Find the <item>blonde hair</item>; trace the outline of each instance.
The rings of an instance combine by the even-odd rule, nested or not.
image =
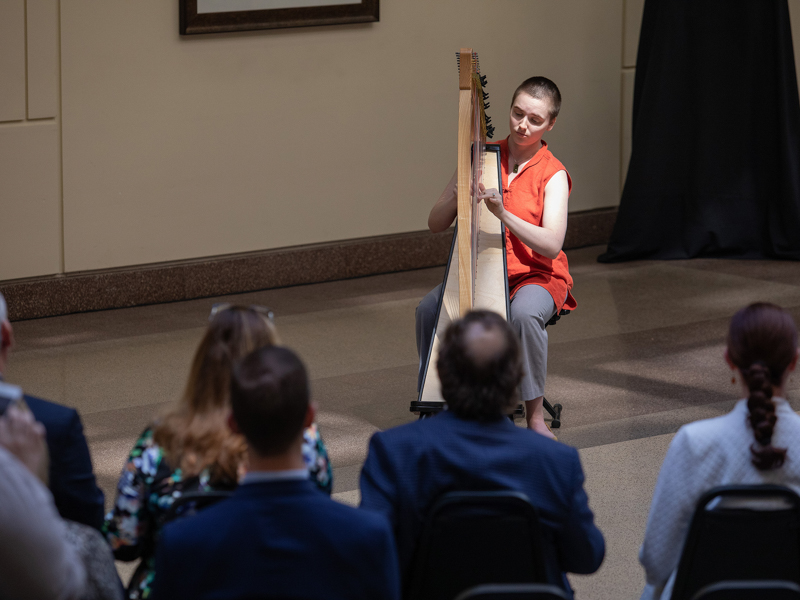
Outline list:
[[[209,468],[211,482],[237,482],[239,469],[244,460],[247,446],[243,437],[230,431],[226,421],[230,411],[230,381],[234,363],[256,349],[280,343],[277,333],[269,318],[255,310],[239,306],[232,306],[217,313],[206,331],[194,356],[185,390],[180,400],[154,424],[154,441],[163,449],[166,460],[172,468],[181,468],[184,477],[195,476]]]

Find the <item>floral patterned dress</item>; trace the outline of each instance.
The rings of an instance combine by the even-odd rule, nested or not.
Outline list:
[[[103,531],[112,548],[116,559],[126,561],[141,560],[127,587],[127,598],[134,600],[147,599],[151,595],[154,572],[155,550],[159,534],[167,513],[174,500],[185,493],[232,490],[237,486],[235,482],[211,486],[207,469],[196,476],[184,478],[180,469],[172,469],[165,461],[161,447],[153,441],[153,429],[147,428],[136,442],[123,469],[118,485],[114,506],[106,516]],[[324,443],[315,424],[304,431],[303,456],[312,479],[321,490],[330,495],[332,488],[332,471]]]

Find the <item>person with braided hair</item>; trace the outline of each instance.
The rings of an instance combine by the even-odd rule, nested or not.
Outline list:
[[[775,304],[755,303],[740,310],[733,316],[729,329],[725,359],[734,374],[733,381],[740,381],[745,398],[738,401],[731,412],[723,416],[695,422],[681,427],[669,447],[657,481],[640,556],[647,580],[641,599],[670,599],[675,574],[694,510],[701,495],[715,486],[733,484],[784,484],[800,494],[800,418],[786,401],[784,392],[786,381],[797,364],[797,328],[790,314]]]

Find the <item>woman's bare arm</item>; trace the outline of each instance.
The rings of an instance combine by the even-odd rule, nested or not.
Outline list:
[[[536,252],[548,258],[555,259],[562,250],[566,231],[568,207],[569,185],[566,172],[562,170],[556,173],[546,185],[545,190],[543,213],[541,226],[536,226],[505,210],[496,189],[484,189],[478,194],[478,198],[484,200],[490,211],[502,221],[509,230],[527,246]]]
[[[433,207],[429,215],[428,224],[430,231],[437,234],[451,226],[457,215],[457,170]]]

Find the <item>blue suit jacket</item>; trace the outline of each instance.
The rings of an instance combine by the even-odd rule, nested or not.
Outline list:
[[[166,525],[157,546],[153,598],[162,600],[239,598],[324,600],[394,600],[399,598],[399,579],[395,546],[389,525],[382,516],[366,513],[333,501],[310,482],[294,480],[244,484],[239,486],[230,498],[191,516]]]
[[[104,495],[97,485],[79,413],[74,409],[27,395],[23,398],[37,420],[45,426],[50,461],[49,474],[49,487],[60,515],[64,518],[84,524],[100,530],[103,524],[104,512]]]
[[[407,575],[426,515],[434,502],[443,494],[450,491],[516,490],[525,493],[539,512],[546,540],[544,548],[549,582],[570,589],[562,572],[591,573],[598,569],[603,559],[605,548],[602,534],[595,525],[583,486],[584,476],[576,449],[514,425],[506,417],[490,424],[463,420],[446,411],[434,417],[374,434],[361,475],[361,507],[379,512],[387,516],[394,528],[402,574]]]

